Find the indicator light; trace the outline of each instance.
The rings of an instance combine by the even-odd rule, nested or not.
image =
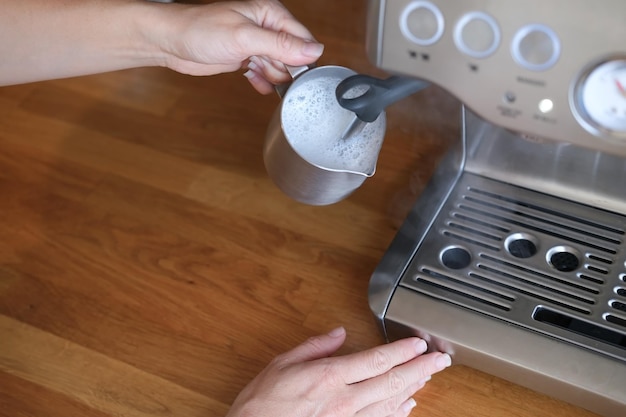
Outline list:
[[[548,113],[553,110],[554,106],[554,104],[552,100],[548,99],[544,99],[539,102],[539,103],[538,107],[540,112],[546,114],[544,113]]]

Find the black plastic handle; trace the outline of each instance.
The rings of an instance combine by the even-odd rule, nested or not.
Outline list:
[[[365,122],[374,122],[386,107],[423,89],[429,85],[427,82],[413,78],[398,76],[392,76],[384,80],[375,77],[359,74],[347,78],[340,82],[336,90],[336,97],[339,103],[342,107],[355,113],[359,119]],[[358,97],[352,98],[344,98],[347,92],[358,87],[366,87],[367,91]]]

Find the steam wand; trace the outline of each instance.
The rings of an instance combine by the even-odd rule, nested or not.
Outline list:
[[[340,137],[345,139],[360,132],[367,124],[375,121],[385,108],[429,86],[427,82],[410,77],[392,76],[385,80],[362,74],[358,74],[345,79],[336,87],[336,97],[340,106],[355,113],[354,118]],[[360,96],[352,98],[346,97],[347,93],[360,87],[367,90]]]

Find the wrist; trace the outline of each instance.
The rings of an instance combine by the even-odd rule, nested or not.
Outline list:
[[[164,4],[145,2],[142,6],[143,12],[139,11],[139,16],[140,46],[141,50],[152,63],[152,65],[169,68],[175,71],[197,75],[213,75],[205,72],[210,63],[194,62],[194,49],[190,42],[198,40],[197,30],[201,15],[205,20],[200,25],[204,31],[208,24],[207,16],[213,16],[217,13],[213,4],[184,4],[178,3]],[[196,64],[203,67],[198,74],[192,68]],[[212,41],[210,39],[204,39],[207,43]],[[209,32],[202,34],[205,38]]]
[[[170,43],[176,37],[177,29],[176,29],[179,11],[186,6],[179,4],[160,4],[155,2],[141,1],[128,5],[128,15],[129,27],[130,49],[128,53],[138,61],[136,66],[153,66],[168,67]]]

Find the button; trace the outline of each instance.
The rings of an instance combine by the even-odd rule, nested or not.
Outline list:
[[[513,103],[515,102],[517,98],[515,93],[511,91],[507,91],[504,95],[504,101],[507,103]]]
[[[546,70],[553,66],[557,61],[560,55],[560,42],[558,37],[554,31],[547,26],[536,24],[525,26],[518,31],[515,36],[512,43],[511,50],[514,60],[521,66],[527,69],[535,71],[541,71]]]
[[[457,23],[454,32],[454,40],[457,47],[461,52],[475,58],[484,58],[494,53],[500,43],[500,30],[496,21],[488,14],[481,12],[471,12],[463,16]]]
[[[425,1],[415,1],[408,4],[403,11],[400,17],[400,29],[404,36],[413,43],[423,46],[431,45],[437,42],[442,36],[444,29],[444,20],[441,11],[432,3]]]

